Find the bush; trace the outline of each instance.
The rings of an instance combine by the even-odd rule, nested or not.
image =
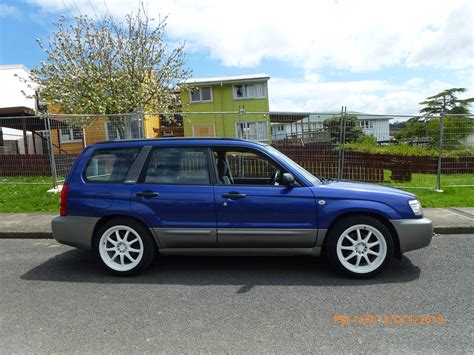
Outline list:
[[[439,154],[439,149],[423,146],[413,146],[406,143],[398,143],[387,145],[378,145],[375,138],[371,136],[365,136],[360,138],[355,142],[346,144],[344,149],[372,154],[381,154],[405,156],[418,156],[437,157]],[[469,157],[474,156],[474,148],[468,147],[463,147],[456,149],[443,151],[443,157]]]

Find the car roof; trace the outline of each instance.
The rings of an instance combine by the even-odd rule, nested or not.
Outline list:
[[[267,144],[236,138],[214,137],[175,137],[173,138],[150,138],[138,139],[120,140],[112,141],[112,140],[96,142],[93,146],[127,146],[132,145],[137,146],[154,145],[158,146],[162,145],[171,146],[181,146],[192,145],[207,146],[226,145],[253,146],[257,145],[264,146]]]

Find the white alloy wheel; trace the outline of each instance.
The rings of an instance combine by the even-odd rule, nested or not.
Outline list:
[[[358,224],[350,227],[341,234],[337,242],[336,249],[338,259],[342,266],[351,272],[359,274],[367,274],[379,268],[385,261],[387,254],[387,244],[383,235],[377,228],[366,224]]]
[[[130,227],[125,225],[115,225],[104,232],[101,237],[99,243],[99,254],[103,262],[112,270],[120,272],[127,272],[137,267],[143,257],[144,251],[144,247],[142,239],[136,231]]]

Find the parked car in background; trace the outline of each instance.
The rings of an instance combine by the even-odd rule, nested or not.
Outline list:
[[[135,274],[146,269],[158,255],[181,254],[225,254],[232,255],[255,254],[296,254],[318,256],[324,252],[333,266],[346,274],[357,277],[369,277],[381,271],[394,256],[427,246],[432,238],[432,222],[423,217],[421,206],[413,194],[396,189],[370,184],[332,181],[316,177],[271,146],[238,139],[200,138],[176,138],[170,139],[117,141],[97,143],[84,149],[71,169],[62,190],[60,216],[52,221],[54,238],[61,243],[94,251],[105,268],[116,274],[125,275]]]

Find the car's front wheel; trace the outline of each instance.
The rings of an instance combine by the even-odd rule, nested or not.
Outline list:
[[[327,254],[330,261],[336,268],[351,276],[361,278],[366,278],[374,275],[381,271],[389,262],[393,253],[393,241],[390,232],[385,225],[373,217],[360,215],[355,215],[346,218],[339,222],[335,227],[331,229],[327,237]]]
[[[156,253],[156,248],[149,232],[143,225],[136,221],[132,220],[127,220],[113,219],[101,226],[98,230],[95,245],[95,250],[98,257],[104,267],[115,274],[124,275],[131,275],[136,274],[144,270],[150,265],[154,258]]]

